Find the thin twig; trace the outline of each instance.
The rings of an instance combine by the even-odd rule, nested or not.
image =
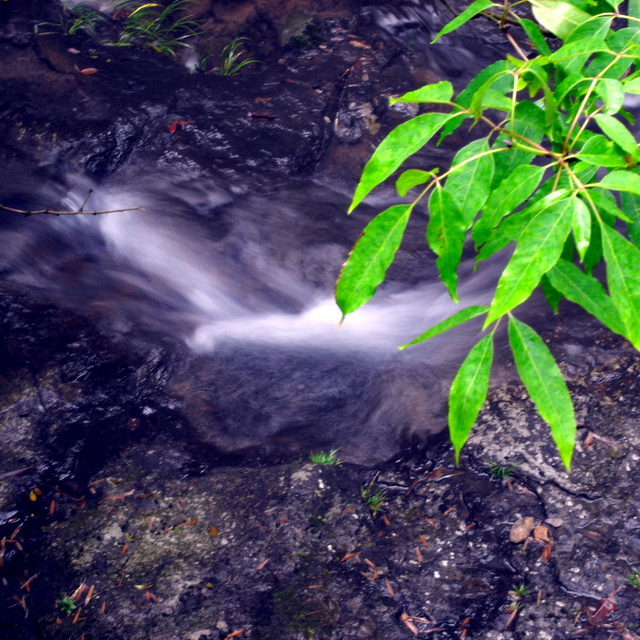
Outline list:
[[[87,194],[87,195],[79,210],[81,212],[83,212],[85,206],[89,198],[93,192],[93,188],[89,188]]]
[[[85,211],[81,208],[73,211],[60,211],[48,209],[40,210],[22,210],[13,208],[0,204],[0,209],[29,216],[39,214],[62,215],[76,215],[80,214],[91,215],[131,211],[147,211],[141,207],[134,207],[110,210],[105,210]]]

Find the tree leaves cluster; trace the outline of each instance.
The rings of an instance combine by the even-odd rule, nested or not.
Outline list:
[[[472,239],[476,252],[476,265],[515,242],[513,253],[500,277],[490,306],[465,308],[400,348],[424,341],[473,318],[484,316],[484,329],[489,331],[470,351],[452,383],[449,406],[449,429],[457,460],[487,396],[496,327],[506,316],[510,343],[517,369],[542,418],[548,423],[564,464],[569,470],[577,429],[570,394],[552,354],[537,333],[512,314],[540,286],[554,310],[563,297],[577,304],[640,349],[640,149],[629,128],[634,119],[624,109],[625,94],[640,94],[640,8],[631,1],[627,15],[618,12],[619,0],[528,0],[538,24],[520,16],[512,8],[523,1],[496,3],[491,0],[477,0],[441,30],[436,39],[487,11],[503,29],[508,21],[518,21],[537,54],[528,56],[508,32],[516,53],[485,68],[456,97],[449,81],[428,85],[390,101],[439,106],[398,126],[381,142],[364,169],[349,211],[357,207],[372,189],[395,174],[408,158],[439,134],[439,142],[461,127],[484,122],[490,132],[460,149],[449,166],[428,171],[409,169],[401,173],[395,183],[399,196],[418,193],[409,204],[394,205],[370,221],[345,263],[336,286],[336,300],[345,317],[373,297],[399,247],[410,215],[417,203],[428,198],[430,216],[425,238],[436,256],[439,274],[453,300],[457,302],[457,271],[465,244]],[[606,289],[594,275],[594,270],[603,260],[606,266]],[[560,44],[553,53],[540,27],[558,37]]]

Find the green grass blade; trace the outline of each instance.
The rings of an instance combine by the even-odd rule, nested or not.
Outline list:
[[[336,301],[344,316],[353,312],[372,298],[378,285],[384,280],[386,272],[392,262],[400,245],[413,205],[395,205],[375,217],[366,227],[356,243],[343,267],[337,283],[335,293]]]
[[[451,387],[449,405],[449,433],[455,452],[456,466],[459,462],[460,452],[467,440],[487,395],[493,355],[493,334],[489,334],[480,340],[471,350],[456,375]]]
[[[372,189],[393,174],[405,160],[416,152],[430,140],[446,121],[452,118],[453,114],[428,113],[416,117],[400,125],[390,132],[377,148],[365,167],[359,183],[356,189],[353,200],[349,208],[349,212],[353,211]]]
[[[570,469],[576,434],[576,420],[570,395],[561,373],[549,349],[537,333],[527,325],[510,316],[509,321],[509,338],[517,369],[524,384],[540,415],[551,426],[551,433],[566,469]]]

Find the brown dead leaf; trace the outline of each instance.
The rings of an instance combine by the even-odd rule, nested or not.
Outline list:
[[[270,562],[270,559],[266,559],[256,567],[256,571],[260,571],[261,570]]]
[[[224,640],[228,640],[240,634],[245,632],[247,630],[244,628],[240,629],[239,629],[227,635],[224,639]]]
[[[368,50],[372,48],[371,46],[361,41],[355,40],[351,40],[350,42],[349,40],[349,45],[359,48]]]
[[[543,525],[539,524],[534,527],[533,534],[534,538],[539,541],[547,543],[551,541],[548,535],[548,528]]]
[[[212,537],[216,537],[219,535],[219,531],[218,528],[212,525],[212,526],[209,527],[209,535]]]
[[[415,547],[415,551],[418,562],[421,563],[425,560],[424,559],[419,547]]]
[[[419,534],[419,538],[421,543],[424,547],[428,547],[428,542],[425,537],[421,534]]]
[[[552,547],[553,549],[554,543],[550,542],[544,547],[543,551],[540,556],[540,559],[546,562],[548,562],[551,557]]]
[[[340,562],[344,562],[348,560],[361,554],[361,551],[357,552],[352,552],[345,555],[340,561]]]
[[[392,585],[388,579],[385,579],[385,581],[386,587],[389,593],[392,598],[395,598],[395,592]]]
[[[98,69],[89,67],[90,68],[84,68],[79,70],[79,73],[83,75],[87,75],[94,74],[98,72]]]

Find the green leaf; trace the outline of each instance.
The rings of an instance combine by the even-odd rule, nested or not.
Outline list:
[[[570,43],[587,37],[605,38],[609,31],[613,16],[609,15],[600,15],[592,17],[575,28],[566,39],[566,43]]]
[[[620,195],[621,206],[625,214],[629,219],[628,228],[629,239],[634,245],[640,248],[640,199],[633,194],[626,192],[621,192]]]
[[[547,274],[551,284],[569,300],[579,305],[614,332],[624,336],[626,331],[617,309],[598,280],[587,275],[574,265],[567,261],[561,259]]]
[[[427,230],[427,238],[429,245],[438,257],[436,262],[440,275],[452,298],[455,302],[459,301],[456,293],[457,283],[457,269],[459,265],[467,230],[462,211],[456,198],[449,190],[438,185],[432,193],[429,202],[430,219]]]
[[[571,99],[576,99],[586,93],[588,85],[591,81],[591,78],[587,78],[579,73],[571,73],[558,84],[554,92],[558,104],[562,104],[567,96]],[[582,83],[584,83],[584,88],[578,89],[573,88]]]
[[[582,161],[593,165],[613,168],[614,167],[623,167],[627,165],[623,151],[613,142],[601,134],[596,134],[587,141],[582,148],[576,155]]]
[[[484,306],[471,306],[457,312],[445,320],[433,326],[429,330],[412,340],[408,343],[399,347],[399,349],[404,349],[408,347],[425,341],[443,333],[472,319],[484,315],[488,311],[488,307]]]
[[[515,111],[515,120],[513,124],[513,132],[537,144],[541,143],[545,129],[545,112],[538,106],[528,101],[523,101],[517,104]],[[535,154],[512,146],[508,151],[497,154],[494,159],[495,163],[494,179],[491,186],[493,190],[503,180],[505,176],[509,175],[519,166],[529,163]],[[492,148],[502,147],[510,136],[506,133],[499,135]]]
[[[405,103],[449,103],[453,95],[453,87],[451,83],[447,81],[442,81],[437,83],[424,86],[422,88],[409,92],[398,98],[389,98],[390,105],[400,102]]]
[[[428,113],[416,117],[400,125],[390,132],[377,148],[365,167],[351,204],[349,208],[349,212],[353,211],[372,189],[393,174],[407,158],[416,152],[430,140],[446,121],[453,117],[452,114]]]
[[[640,76],[632,79],[624,84],[624,91],[630,93],[636,94],[640,94]]]
[[[607,280],[611,298],[619,312],[626,329],[625,335],[636,349],[640,349],[640,250],[609,226],[603,224],[601,227],[604,256],[607,266]]]
[[[615,226],[615,218],[623,219],[626,223],[630,221],[628,217],[617,206],[616,200],[611,192],[605,189],[596,188],[589,189],[588,193],[592,201],[596,205],[600,212],[601,217],[610,216],[609,226]]]
[[[494,228],[504,216],[512,212],[532,194],[539,184],[545,171],[543,167],[528,165],[520,165],[510,175],[506,176],[498,186],[493,191],[483,207],[482,215],[474,226],[472,234],[476,247],[482,244],[487,238],[492,228]]]
[[[604,102],[606,114],[614,114],[618,112],[622,106],[624,98],[624,89],[622,84],[619,80],[611,78],[601,78],[596,87],[596,93]]]
[[[605,114],[598,114],[593,117],[602,131],[625,151],[636,159],[640,159],[640,154],[638,150],[638,145],[635,139],[631,133],[621,122],[609,115]]]
[[[464,222],[466,230],[470,228],[477,213],[484,204],[489,196],[494,170],[494,163],[493,154],[485,154],[488,149],[487,139],[480,139],[469,144],[459,151],[454,158],[449,176],[446,182],[447,189],[456,197],[463,215]]]
[[[585,255],[590,243],[591,233],[591,215],[586,205],[582,200],[578,198],[575,203],[575,207],[573,213],[573,219],[572,224],[576,247],[581,261],[584,261]]]
[[[532,10],[537,21],[544,27],[563,40],[568,37],[573,29],[590,18],[589,14],[569,3],[556,0],[531,0]]]
[[[597,185],[599,186],[618,191],[626,191],[640,196],[640,176],[637,175],[629,171],[613,171],[605,176]]]
[[[466,442],[487,395],[493,355],[493,335],[489,334],[481,339],[471,350],[456,375],[450,390],[449,413],[449,428],[450,436],[455,452],[456,466],[459,462],[460,451]]]
[[[541,277],[556,263],[562,252],[566,238],[570,231],[577,197],[570,197],[543,208],[529,223],[520,236],[516,249],[500,278],[485,324],[485,328],[493,322],[528,298],[540,281]]]
[[[410,169],[401,174],[396,183],[396,189],[400,197],[404,197],[408,192],[412,188],[419,185],[424,184],[430,180],[438,171],[438,169],[429,172],[415,169]]]
[[[442,36],[455,30],[483,11],[494,5],[493,4],[492,0],[475,0],[460,14],[442,28],[431,43],[434,44]]]
[[[482,107],[485,94],[495,85],[500,86],[500,82],[506,74],[513,83],[513,73],[509,70],[504,70],[498,72],[489,78],[477,89],[469,106],[469,109],[476,120],[480,118],[482,114]],[[493,89],[493,95],[497,94],[501,96],[503,92],[497,91]],[[509,104],[508,110],[511,111],[511,105]]]
[[[336,301],[344,316],[353,312],[374,296],[377,287],[384,279],[387,270],[393,260],[401,242],[413,205],[395,205],[375,217],[366,227],[356,243],[343,267],[336,286]]]
[[[544,36],[536,23],[527,19],[518,17],[521,25],[531,42],[542,55],[548,56],[551,52],[547,42]]]
[[[576,57],[585,56],[585,60],[596,51],[603,51],[608,52],[610,50],[606,43],[602,38],[592,37],[587,37],[564,45],[554,53],[550,55],[548,60],[556,64],[569,60]]]
[[[570,395],[561,373],[549,349],[537,333],[527,325],[509,316],[509,338],[517,369],[522,380],[541,417],[550,425],[552,436],[557,446],[562,460],[566,468],[570,469],[576,434],[576,424],[574,411]]]
[[[541,287],[546,299],[554,314],[558,313],[559,302],[563,299],[563,295],[552,285],[548,277],[548,273],[542,276],[541,281]]]

